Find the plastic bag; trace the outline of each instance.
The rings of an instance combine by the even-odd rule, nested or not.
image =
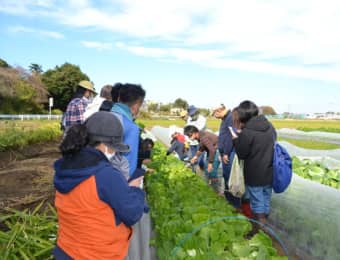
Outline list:
[[[233,161],[229,179],[228,183],[229,191],[233,196],[241,198],[245,192],[244,174],[243,173],[244,164],[243,160],[239,160],[237,154],[235,154]]]

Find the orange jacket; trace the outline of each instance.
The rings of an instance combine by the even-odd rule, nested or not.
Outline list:
[[[77,158],[62,159],[55,164],[56,173],[54,182],[57,190],[55,200],[55,205],[57,209],[59,227],[58,232],[57,247],[63,251],[68,256],[73,259],[124,259],[127,254],[129,244],[129,240],[132,234],[132,230],[131,226],[141,218],[144,208],[144,192],[138,188],[133,187],[129,187],[125,179],[118,171],[114,170],[103,154],[96,149],[88,149],[79,154]],[[58,260],[58,252],[54,255]],[[84,168],[85,163],[88,167]]]

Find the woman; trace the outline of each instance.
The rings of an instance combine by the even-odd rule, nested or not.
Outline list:
[[[247,192],[249,193],[250,199],[250,205],[255,218],[257,220],[263,224],[265,224],[270,211],[270,204],[272,189],[273,167],[272,168],[274,140],[276,136],[275,130],[269,121],[262,115],[258,115],[259,111],[257,105],[250,101],[244,101],[238,106],[237,110],[242,130],[238,135],[230,128],[236,153],[240,159],[244,160],[244,175]]]
[[[128,184],[124,177],[118,170],[113,168],[109,161],[116,152],[129,152],[129,147],[122,143],[123,130],[120,121],[112,113],[101,111],[94,114],[82,125],[77,125],[70,128],[60,146],[63,158],[55,162],[55,172],[54,183],[56,190],[55,204],[58,215],[58,232],[57,245],[54,251],[55,259],[122,259],[126,257],[132,232],[131,226],[141,219],[144,209],[145,193],[138,187],[143,177],[132,180]]]

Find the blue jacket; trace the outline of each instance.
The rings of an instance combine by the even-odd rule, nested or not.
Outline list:
[[[228,155],[229,157],[233,149],[233,144],[232,137],[228,128],[229,126],[233,126],[232,121],[232,114],[229,110],[226,115],[222,120],[219,131],[218,142],[218,149],[220,153],[221,157],[223,157],[223,155]]]
[[[141,217],[144,211],[144,207],[145,193],[140,188],[134,187],[130,187],[124,177],[120,172],[113,168],[111,164],[107,159],[104,154],[95,148],[88,147],[83,149],[80,153],[72,157],[57,160],[54,165],[55,170],[54,185],[57,191],[64,194],[69,193],[81,183],[94,175],[95,178],[97,191],[99,199],[106,203],[114,210],[116,218],[116,225],[118,225],[122,222],[128,226],[131,226],[137,222]]]
[[[131,176],[135,171],[137,167],[138,156],[139,142],[139,138],[140,130],[138,126],[134,123],[132,115],[128,106],[124,104],[120,103],[115,103],[112,108],[112,112],[121,120],[124,132],[123,142],[130,146],[130,152],[122,154],[128,159],[129,165],[129,175]]]

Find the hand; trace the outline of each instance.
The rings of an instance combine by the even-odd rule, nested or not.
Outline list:
[[[129,186],[138,187],[140,187],[142,181],[144,177],[145,176],[141,176],[137,178],[132,180],[128,183]]]
[[[146,165],[150,163],[151,163],[151,159],[144,159],[142,162],[142,164]]]
[[[213,169],[213,164],[212,163],[208,163],[207,170],[209,174]]]
[[[192,158],[190,161],[192,165],[193,164],[197,161],[197,156],[195,156],[193,157]]]
[[[147,168],[146,173],[154,173],[155,171],[155,170],[151,168]]]
[[[229,159],[228,155],[223,155],[223,161],[226,165],[227,163],[228,165]]]

